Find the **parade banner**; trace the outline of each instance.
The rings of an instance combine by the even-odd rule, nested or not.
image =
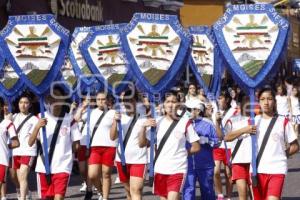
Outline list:
[[[124,54],[121,49],[120,34],[120,29],[126,25],[124,24],[115,24],[111,25],[106,25],[93,27],[93,31],[80,45],[81,52],[91,70],[96,76],[99,81],[104,85],[108,92],[114,95],[116,99],[117,110],[119,110],[119,95],[125,90],[128,85],[128,81],[130,80],[131,76],[128,72],[128,67],[124,57]],[[125,162],[126,163],[124,154],[123,139],[123,133],[121,123],[119,120],[118,125],[118,135],[119,143],[121,151],[121,159],[123,168],[126,172]]]
[[[11,65],[6,62],[1,62],[0,60],[0,89],[3,96],[7,99],[9,104],[16,98],[22,93],[24,86],[24,85],[18,75],[14,70]]]
[[[4,99],[8,100],[8,103],[12,102],[18,95],[18,93],[21,93],[23,88],[23,85],[21,80],[18,75],[11,66],[5,60],[3,54],[3,52],[0,47],[0,85],[1,95]],[[12,107],[10,106],[9,106],[10,108]]]
[[[4,55],[8,62],[16,72],[24,83],[36,94],[44,94],[52,81],[56,78],[63,63],[65,54],[68,44],[68,37],[69,31],[67,30],[56,22],[53,15],[23,15],[21,16],[10,16],[6,27],[2,30],[0,35],[1,39],[0,44],[3,49]]]
[[[175,15],[156,14],[148,13],[136,13],[131,20],[122,31],[121,36],[122,44],[129,66],[136,81],[137,87],[149,94],[149,99],[152,103],[151,110],[152,117],[155,117],[155,109],[153,104],[158,96],[158,99],[176,83],[176,78],[182,75],[189,53],[191,40],[190,33],[186,32]],[[150,156],[150,171],[149,175],[152,183],[154,173],[153,169],[154,141],[155,128],[151,127],[151,133]]]
[[[109,93],[119,95],[127,87],[127,83],[131,77],[128,71],[128,67],[124,57],[124,53],[121,51],[120,34],[120,29],[127,24],[114,24],[110,25],[96,26],[92,28],[93,32],[87,36],[87,38],[80,44],[80,48],[83,56],[87,63],[92,73],[96,75],[97,79],[108,89]]]
[[[84,40],[85,40],[87,36],[93,32],[93,27],[76,27],[72,35],[72,40],[69,49],[68,53],[71,64],[73,66],[75,74],[79,79],[80,77],[80,83],[89,87],[95,83],[96,79],[85,60],[80,50],[80,43]]]
[[[217,42],[221,48],[223,56],[234,79],[241,87],[249,93],[251,106],[251,119],[253,125],[254,122],[255,89],[263,85],[267,80],[275,75],[280,64],[284,58],[283,56],[287,46],[289,27],[289,23],[282,17],[278,14],[273,6],[269,4],[251,4],[247,5],[230,5],[223,16],[214,24],[213,29]],[[256,164],[256,136],[252,134],[252,160],[251,164],[253,169],[253,181],[255,185],[257,183],[255,178],[257,173]]]
[[[57,77],[64,60],[67,51],[69,36],[69,31],[57,23],[53,15],[47,15],[32,15],[10,16],[8,20],[7,24],[0,34],[0,44],[3,49],[4,55],[8,62],[19,76],[22,82],[36,94],[40,97],[40,107],[41,117],[44,118],[44,95],[49,89],[52,83]],[[45,158],[45,168],[47,176],[51,174],[48,155],[48,147],[45,127],[43,127],[43,151]]]
[[[79,81],[77,76],[76,76],[74,68],[70,61],[68,57],[64,59],[66,60],[65,61],[62,67],[61,66],[60,74],[58,79],[63,81],[64,83],[63,85],[65,86],[66,90],[68,90],[70,93],[72,97],[72,101],[74,102],[77,96],[76,93],[80,88],[78,88],[79,84],[77,84],[78,82]]]
[[[192,70],[193,74],[194,74],[199,85],[203,88],[206,95],[210,94],[211,95],[215,96],[218,88],[219,79],[221,79],[222,60],[220,57],[220,51],[217,45],[212,31],[209,27],[205,26],[192,26],[194,27],[189,27],[189,31],[193,38],[192,47],[189,59],[189,65]]]
[[[221,18],[214,24],[213,29],[219,46],[222,46],[221,51],[235,80],[244,88],[257,88],[264,83],[266,76],[274,75],[278,66],[278,62],[282,61],[281,56],[285,49],[286,49],[289,26],[288,22],[278,14],[273,6],[269,4],[250,4],[248,5],[237,5],[229,6],[222,18]]]

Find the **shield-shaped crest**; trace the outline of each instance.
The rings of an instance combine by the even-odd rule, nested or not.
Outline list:
[[[1,37],[0,43],[3,49],[5,57],[22,80],[35,94],[42,94],[48,89],[51,82],[56,78],[63,63],[68,45],[69,30],[67,30],[56,22],[53,15],[24,15],[20,16],[10,16],[6,27],[2,30],[0,35]]]
[[[195,26],[193,27],[189,27],[189,31],[193,38],[192,47],[189,59],[189,64],[198,82],[204,90],[206,94],[211,93],[215,93],[218,84],[218,80],[220,77],[220,72],[222,61],[219,54],[219,49],[215,41],[214,37],[210,28],[206,26]]]
[[[273,6],[269,4],[255,4],[250,5],[230,5],[224,14],[214,25],[213,30],[217,41],[221,49],[222,53],[235,80],[245,88],[256,88],[264,82],[266,76],[270,77],[272,75],[276,72],[275,68],[280,60],[285,48],[286,48],[289,28],[289,23],[282,17],[278,14]]]
[[[0,86],[1,92],[5,97],[10,99],[14,97],[19,93],[21,93],[22,88],[23,90],[24,85],[18,75],[14,70],[11,65],[6,62],[2,62],[2,63],[0,66]]]
[[[85,60],[80,50],[80,43],[85,40],[87,36],[93,32],[93,27],[76,27],[72,35],[72,40],[71,44],[69,48],[69,57],[75,73],[77,77],[80,77],[80,82],[85,85],[88,86],[92,85],[95,81],[96,79]]]
[[[101,83],[107,87],[110,93],[119,94],[127,86],[127,82],[130,78],[130,74],[128,72],[127,62],[125,60],[124,55],[121,49],[120,36],[120,29],[126,25],[124,24],[114,24],[112,25],[106,25],[93,27],[93,31],[80,45],[81,52],[91,70],[96,76]]]
[[[133,72],[133,74],[137,81],[138,87],[147,92],[154,94],[161,94],[169,89],[176,81],[172,81],[179,76],[181,71],[185,68],[184,63],[186,62],[190,47],[191,38],[189,33],[185,31],[178,20],[177,16],[173,15],[142,13],[136,13],[128,25],[123,29],[121,34],[122,44],[127,60],[130,64],[130,68]]]
[[[60,72],[61,70],[61,75],[63,79],[66,83],[71,89],[75,89],[77,84],[77,78],[75,74],[75,72],[73,66],[68,58],[66,58],[64,64],[61,69]]]

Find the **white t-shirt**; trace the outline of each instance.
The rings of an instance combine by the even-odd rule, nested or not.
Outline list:
[[[299,98],[292,96],[290,96],[291,102],[292,111],[292,115],[297,116],[295,115],[300,115],[300,105]]]
[[[116,147],[117,143],[117,140],[113,141],[110,138],[110,131],[113,121],[115,113],[115,110],[109,110],[104,116],[98,127],[96,131],[91,145],[92,147],[99,146],[112,147]],[[91,139],[94,128],[100,116],[102,115],[103,111],[97,108],[96,108],[91,111],[90,122],[90,139]],[[83,131],[83,138],[82,140],[86,141],[87,133],[87,123]]]
[[[231,128],[231,124],[229,119],[234,116],[238,114],[238,112],[237,108],[230,107],[226,113],[222,110],[219,110],[220,112],[223,116],[222,121],[222,125],[224,128],[225,135]],[[212,102],[213,109],[214,111],[212,117],[213,121],[215,125],[217,124],[216,120],[217,106],[215,102]],[[230,142],[226,142],[227,148],[230,149],[231,149],[233,145],[234,147],[234,143]],[[219,148],[225,149],[225,143],[223,139]]]
[[[87,124],[86,125],[87,116],[87,112],[84,112],[81,117],[81,119],[78,123],[79,130],[81,131],[82,137],[82,139],[80,141],[80,145],[85,146],[86,146],[86,137],[83,136],[84,134],[84,128],[85,128]]]
[[[269,138],[261,158],[258,168],[257,173],[274,174],[287,174],[287,160],[285,150],[284,129],[284,125],[285,117],[279,116],[276,121]],[[268,119],[264,119],[260,116],[256,116],[255,121],[258,127],[257,130],[257,147],[258,145],[257,154],[261,146],[262,142],[267,129],[270,123],[272,118]],[[289,121],[285,127],[286,143],[290,143],[296,140],[296,135],[292,126]]]
[[[239,137],[240,138],[235,139],[231,148],[233,148],[231,150],[233,151],[235,147],[238,140],[242,139],[242,142],[233,160],[232,159],[232,163],[250,163],[252,158],[252,150],[251,135],[249,134],[244,134]],[[249,117],[238,115],[239,116],[235,116],[230,119],[232,126],[232,127],[231,131],[235,131],[245,127],[249,125]]]
[[[289,97],[285,96],[276,95],[277,112],[279,115],[283,115],[285,116],[289,114],[288,102],[288,98]]]
[[[144,116],[139,116],[133,128],[127,144],[125,150],[125,157],[126,163],[131,164],[146,164],[147,162],[147,147],[140,148],[139,145],[139,134],[142,128],[143,123],[147,120]],[[121,121],[123,132],[122,136],[123,142],[125,138],[130,125],[131,124],[134,117],[133,116],[129,116],[123,113],[121,117]],[[120,144],[116,153],[116,161],[121,162],[120,155],[121,151]]]
[[[167,174],[186,173],[188,164],[187,159],[188,153],[186,147],[186,142],[192,143],[200,140],[200,139],[196,132],[191,124],[187,126],[189,119],[185,118],[181,118],[171,133],[168,139],[164,145],[158,158],[156,162],[154,172],[162,174]],[[157,147],[158,147],[163,137],[166,133],[167,130],[173,122],[165,117],[163,117],[157,120]],[[150,141],[150,132],[148,132],[147,137]]]
[[[9,153],[8,140],[16,136],[16,131],[12,121],[8,120],[9,119],[4,119],[0,124],[0,160],[0,164],[5,166],[9,166]]]
[[[29,119],[28,119],[21,129],[18,134],[18,137],[20,142],[20,146],[17,148],[13,149],[13,156],[36,156],[37,154],[37,149],[36,142],[31,148],[28,144],[28,142],[29,138],[35,127],[38,122],[38,118],[35,116],[33,116]],[[18,113],[13,116],[13,122],[16,128],[16,130],[28,115],[25,115],[21,113]]]
[[[70,174],[72,170],[73,159],[72,144],[76,141],[80,141],[81,135],[78,128],[78,124],[73,122],[73,116],[69,114],[66,114],[62,123],[58,136],[56,143],[55,149],[53,155],[51,166],[51,174],[60,173],[66,173]],[[45,117],[47,120],[46,130],[48,147],[48,153],[49,151],[51,142],[53,135],[58,119],[58,118],[47,112],[45,112]],[[45,173],[45,167],[39,154],[35,171],[41,173]],[[39,136],[41,143],[43,142],[42,131],[42,127],[40,130]]]

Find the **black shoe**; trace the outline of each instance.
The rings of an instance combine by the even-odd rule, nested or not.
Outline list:
[[[92,200],[93,192],[91,191],[86,191],[86,193],[84,199],[85,200]]]

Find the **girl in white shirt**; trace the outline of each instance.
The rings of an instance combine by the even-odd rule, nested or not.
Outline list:
[[[178,120],[177,123],[163,147],[160,154],[155,163],[154,170],[155,174],[154,181],[154,194],[160,197],[161,200],[180,200],[180,194],[184,181],[188,166],[187,155],[195,153],[200,150],[199,138],[194,129],[190,120],[185,117],[178,117],[177,114],[178,104],[177,93],[170,93],[165,96],[164,107],[166,115],[156,121],[150,117],[144,124],[140,134],[140,146],[146,147],[149,143],[150,137],[150,132],[146,130],[152,126],[156,126],[157,142],[158,148],[168,129],[173,122]],[[191,143],[191,148],[187,150],[185,145],[187,142]]]
[[[142,193],[147,161],[147,147],[139,145],[139,132],[143,125],[146,120],[145,115],[138,112],[136,105],[137,98],[134,90],[129,90],[124,93],[123,100],[123,104],[127,112],[123,113],[115,112],[115,114],[111,128],[110,133],[110,139],[115,141],[118,137],[117,125],[119,120],[121,120],[122,132],[122,137],[123,141],[121,141],[124,145],[125,169],[121,162],[121,149],[119,144],[116,154],[116,158],[117,168],[120,180],[125,188],[127,195],[127,199],[131,199],[136,200],[142,199]]]
[[[292,122],[295,132],[298,138],[299,131],[300,117],[300,93],[298,87],[294,85],[292,88],[292,90],[290,98],[291,112],[292,118]]]
[[[0,102],[0,114],[1,112],[0,121],[0,171],[0,191],[2,190],[2,186],[6,181],[6,175],[7,169],[9,165],[9,149],[11,149],[15,148],[19,146],[19,142],[18,138],[16,134],[16,130],[11,120],[7,118],[4,117],[4,114],[2,114],[4,104],[2,100]],[[10,143],[8,144],[9,139],[10,139]]]
[[[77,152],[80,144],[81,135],[79,131],[78,126],[73,117],[68,111],[66,99],[68,95],[64,91],[62,88],[57,86],[52,89],[51,95],[47,95],[46,102],[50,105],[49,109],[45,113],[45,118],[40,118],[33,131],[28,141],[29,146],[31,146],[35,143],[37,139],[43,144],[42,129],[40,128],[45,127],[48,147],[47,151],[50,152],[51,144],[55,129],[60,119],[61,121],[61,125],[57,133],[57,139],[51,162],[49,160],[50,170],[51,174],[47,177],[46,174],[46,169],[43,154],[39,154],[38,157],[36,167],[38,188],[41,199],[52,199],[59,200],[64,199],[73,165],[73,151]],[[47,182],[49,176],[51,183]]]
[[[20,186],[20,198],[25,199],[28,192],[28,177],[30,170],[32,164],[36,155],[37,148],[35,143],[31,148],[28,144],[28,140],[34,128],[38,121],[38,118],[29,112],[31,105],[31,101],[29,96],[24,95],[20,97],[18,104],[20,112],[15,114],[13,117],[13,122],[18,132],[17,134],[20,141],[20,147],[13,150],[13,170],[15,170],[17,174],[17,178]]]
[[[290,112],[290,109],[288,100],[287,91],[284,85],[278,85],[276,89],[277,89],[276,101],[277,109],[277,113],[280,115],[284,116],[288,116]]]
[[[265,146],[265,148],[257,167],[257,176],[258,184],[257,186],[253,186],[254,200],[270,199],[275,200],[280,200],[286,172],[287,174],[287,155],[291,155],[296,153],[299,149],[299,145],[293,129],[291,124],[286,118],[282,116],[278,116],[272,129],[269,137]],[[276,117],[276,107],[275,94],[270,87],[264,87],[259,93],[259,102],[262,112],[262,116],[256,116],[255,120],[257,127],[257,147],[256,152],[258,152],[262,146],[262,142],[266,134],[266,132],[271,122],[272,118]],[[290,144],[288,148],[286,148],[286,144]]]
[[[250,180],[249,171],[252,155],[251,154],[251,134],[256,134],[256,126],[250,125],[250,104],[248,96],[244,96],[241,103],[240,107],[241,113],[238,115],[230,118],[231,126],[229,131],[224,138],[225,142],[230,142],[234,141],[235,146],[232,146],[231,166],[232,170],[232,181],[236,183],[239,196],[239,200],[247,200],[247,189],[250,184]],[[240,142],[239,146],[236,145]]]

